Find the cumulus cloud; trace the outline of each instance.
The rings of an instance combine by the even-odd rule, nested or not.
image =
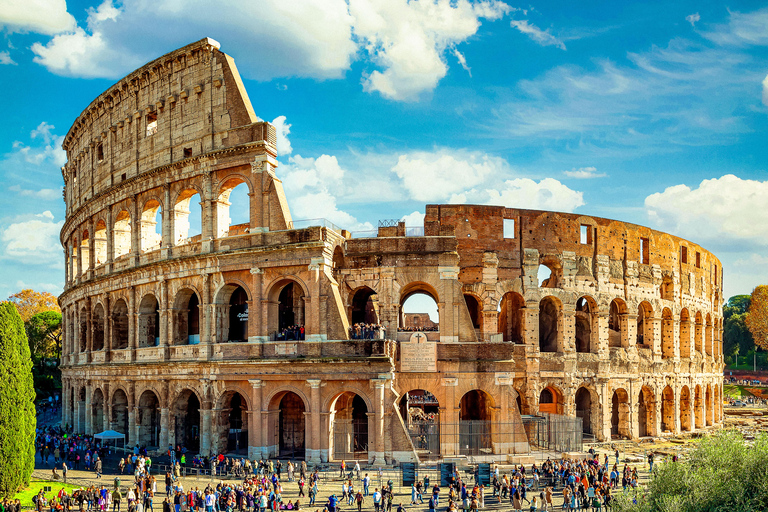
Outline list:
[[[507,4],[494,0],[471,3],[466,0],[451,2],[443,0],[350,0],[350,14],[355,18],[354,33],[361,41],[364,49],[378,69],[365,76],[363,82],[364,90],[379,93],[384,97],[396,100],[415,100],[422,92],[432,90],[447,73],[446,52],[477,33],[482,19],[497,20],[512,10]]]
[[[49,210],[42,213],[27,217],[10,224],[0,231],[0,239],[3,243],[3,258],[15,260],[34,265],[48,265],[58,263],[62,256],[62,250],[59,241],[59,234],[64,220],[56,222],[53,214]]]
[[[412,199],[419,201],[437,201],[444,200],[451,195],[483,183],[489,176],[501,173],[508,168],[508,164],[503,159],[479,153],[445,150],[438,150],[431,152],[414,152],[399,156],[397,163],[392,170],[400,179],[404,188]]]
[[[455,47],[476,34],[483,20],[496,20],[513,10],[498,0],[471,2],[467,0],[298,0],[288,3],[278,0],[243,3],[236,0],[221,0],[213,10],[205,0],[187,0],[182,9],[175,0],[138,0],[115,5],[112,0],[105,0],[97,9],[90,9],[84,25],[67,27],[45,44],[38,42],[32,46],[36,61],[55,73],[67,76],[117,78],[157,56],[159,48],[170,50],[198,39],[203,35],[227,35],[222,49],[236,57],[243,76],[260,80],[295,76],[325,79],[342,77],[356,60],[366,59],[362,81],[363,89],[394,100],[415,100],[424,92],[432,90],[447,72],[446,56],[451,52],[465,69],[470,69],[462,55]],[[228,49],[227,41],[237,41],[239,45]],[[249,48],[269,48],[264,52],[251,52]]]
[[[53,200],[62,199],[62,189],[46,189],[32,190],[22,189],[22,187],[18,185],[14,185],[7,188],[10,191],[24,197],[32,197],[44,200]]]
[[[282,156],[292,154],[292,148],[288,136],[290,133],[291,124],[286,123],[286,116],[279,116],[273,120],[271,124],[275,126],[277,135],[277,147],[278,155]]]
[[[552,210],[570,212],[585,204],[582,192],[573,190],[554,178],[546,178],[538,181],[528,178],[517,178],[504,181],[500,188],[494,188],[474,189],[454,195],[449,199],[449,203],[460,204],[464,203],[498,205],[514,208]]]
[[[11,33],[18,32],[32,32],[42,34],[51,35],[74,29],[76,25],[75,17],[68,13],[65,0],[4,0],[0,5],[0,27]]]
[[[425,213],[415,211],[411,213],[402,217],[400,220],[405,222],[406,227],[423,227],[424,223]]]
[[[700,20],[700,16],[698,12],[697,13],[691,14],[685,17],[686,21],[688,21],[692,26],[696,26],[694,24]]]
[[[9,52],[7,51],[4,51],[0,52],[0,65],[15,65],[17,64],[11,57]]]
[[[719,178],[703,180],[696,189],[683,184],[670,187],[661,192],[650,195],[645,199],[645,209],[652,222],[661,229],[700,243],[730,249],[739,246],[768,245],[768,210],[765,206],[768,195],[768,181],[742,179],[730,173]]]
[[[27,163],[37,166],[52,164],[57,167],[63,166],[66,162],[66,154],[61,147],[63,136],[58,136],[53,133],[54,126],[42,121],[35,129],[30,132],[30,137],[32,141],[41,140],[43,144],[36,144],[32,143],[28,145],[16,140],[13,144],[13,151],[5,156],[7,160],[20,159]]]
[[[532,24],[527,20],[511,20],[511,26],[527,36],[536,43],[542,46],[555,46],[563,50],[567,50],[563,41],[550,33],[549,29],[543,30]]]
[[[593,166],[588,167],[582,167],[578,169],[574,168],[569,171],[564,171],[565,175],[570,178],[581,179],[588,179],[601,177],[605,177],[608,175],[605,173],[601,173],[597,172],[597,168]]]

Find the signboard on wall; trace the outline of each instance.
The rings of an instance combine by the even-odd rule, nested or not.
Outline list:
[[[414,333],[409,342],[400,342],[400,371],[413,373],[430,372],[437,372],[437,343],[428,341],[423,333]]]

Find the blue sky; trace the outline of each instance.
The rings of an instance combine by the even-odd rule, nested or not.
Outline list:
[[[0,102],[4,122],[0,124],[0,175],[6,190],[0,205],[0,298],[26,287],[60,293],[63,281],[63,254],[57,238],[63,219],[60,139],[91,99],[138,66],[178,47],[206,36],[220,41],[221,49],[235,58],[258,116],[277,125],[280,134],[278,174],[283,178],[294,219],[324,217],[355,232],[373,229],[379,219],[406,218],[410,225],[420,225],[425,203],[468,202],[576,212],[644,224],[688,238],[716,253],[724,263],[725,298],[768,282],[768,77],[768,7],[758,2],[484,2],[417,0],[259,0],[253,1],[151,0],[92,2],[56,0],[4,0],[0,5]]]

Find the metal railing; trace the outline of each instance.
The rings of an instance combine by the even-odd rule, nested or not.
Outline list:
[[[314,219],[305,219],[293,220],[288,223],[288,229],[302,229],[310,227],[322,227],[333,230],[341,234],[342,229],[327,219],[323,218],[316,218]]]

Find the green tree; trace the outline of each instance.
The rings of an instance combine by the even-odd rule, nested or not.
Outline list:
[[[59,358],[61,353],[61,330],[62,316],[60,312],[56,311],[44,311],[34,315],[25,324],[25,326],[33,359],[38,360],[46,358]]]
[[[754,348],[754,342],[751,334],[745,322],[751,299],[750,295],[737,295],[730,298],[723,308],[723,316],[724,320],[723,333],[723,355],[732,358],[737,355],[746,356],[748,352]]]
[[[768,473],[768,435],[761,433],[749,446],[738,431],[728,430],[703,439],[685,461],[668,462],[654,466],[654,477],[649,483],[646,490],[636,493],[618,493],[613,508],[614,512],[748,512],[768,510],[768,487],[764,484]]]
[[[0,307],[0,392],[0,497],[14,495],[20,487],[28,485],[34,464],[36,416],[34,402],[35,394],[33,386],[32,365],[29,347],[22,320],[16,307],[10,302],[1,302]]]

